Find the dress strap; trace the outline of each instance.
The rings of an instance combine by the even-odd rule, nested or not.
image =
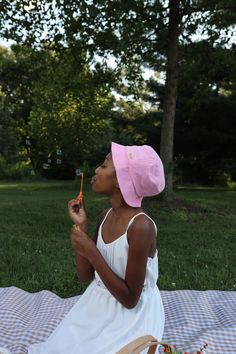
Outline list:
[[[146,214],[147,213],[141,212],[137,214],[132,217],[128,224],[126,232],[127,232],[129,228],[132,224],[135,218],[140,215],[142,214],[149,218],[152,222],[153,222],[156,234],[157,236],[157,227],[153,219]]]
[[[105,215],[101,223],[101,227],[105,221],[106,220],[108,215],[112,209],[113,208],[110,208]],[[0,354],[1,354],[1,353],[0,352]]]
[[[147,217],[153,222],[156,234],[157,236],[157,227],[153,219],[146,214],[147,213],[141,212],[133,216],[129,222],[127,227],[126,232],[126,234],[129,228],[132,224],[135,218],[138,216],[143,214],[144,215]],[[105,215],[105,218],[104,216],[103,220],[100,225],[100,231],[102,227],[102,226],[111,210],[113,209],[111,208],[110,208]]]
[[[108,215],[112,209],[111,207],[106,213],[101,223],[100,224],[98,232],[98,241],[101,237],[102,239],[102,227]]]

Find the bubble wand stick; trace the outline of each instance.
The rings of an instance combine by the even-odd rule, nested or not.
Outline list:
[[[78,201],[78,204],[75,204],[73,207],[74,212],[78,213],[82,205],[83,195],[83,184],[84,176],[83,172],[79,172],[78,170],[79,174],[78,172],[77,176],[81,176],[80,192],[79,193],[75,199]],[[73,226],[74,230],[77,227],[75,223]]]
[[[82,172],[79,174],[81,175],[81,179],[80,190],[79,195],[75,198],[79,201],[79,205],[80,207],[82,202],[83,196],[83,187],[84,173]]]

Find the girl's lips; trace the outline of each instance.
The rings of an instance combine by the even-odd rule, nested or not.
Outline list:
[[[97,179],[93,176],[91,179],[91,184],[93,184],[96,180]]]

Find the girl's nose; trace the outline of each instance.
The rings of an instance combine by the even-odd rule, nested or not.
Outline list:
[[[99,165],[95,170],[95,175],[98,171],[99,169]]]

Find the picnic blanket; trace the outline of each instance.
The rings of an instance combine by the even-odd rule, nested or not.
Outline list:
[[[176,344],[179,349],[190,353],[199,349],[207,340],[208,346],[204,353],[213,354],[227,354],[232,353],[236,354],[236,292],[232,291],[220,291],[212,290],[206,291],[184,290],[177,291],[161,291],[166,316],[166,320],[163,341],[173,344]],[[44,341],[69,311],[76,301],[79,301],[79,296],[63,299],[51,292],[45,290],[37,293],[29,293],[15,287],[8,287],[6,288],[0,288],[0,347],[5,347],[13,354],[26,354],[28,346],[33,343]]]

